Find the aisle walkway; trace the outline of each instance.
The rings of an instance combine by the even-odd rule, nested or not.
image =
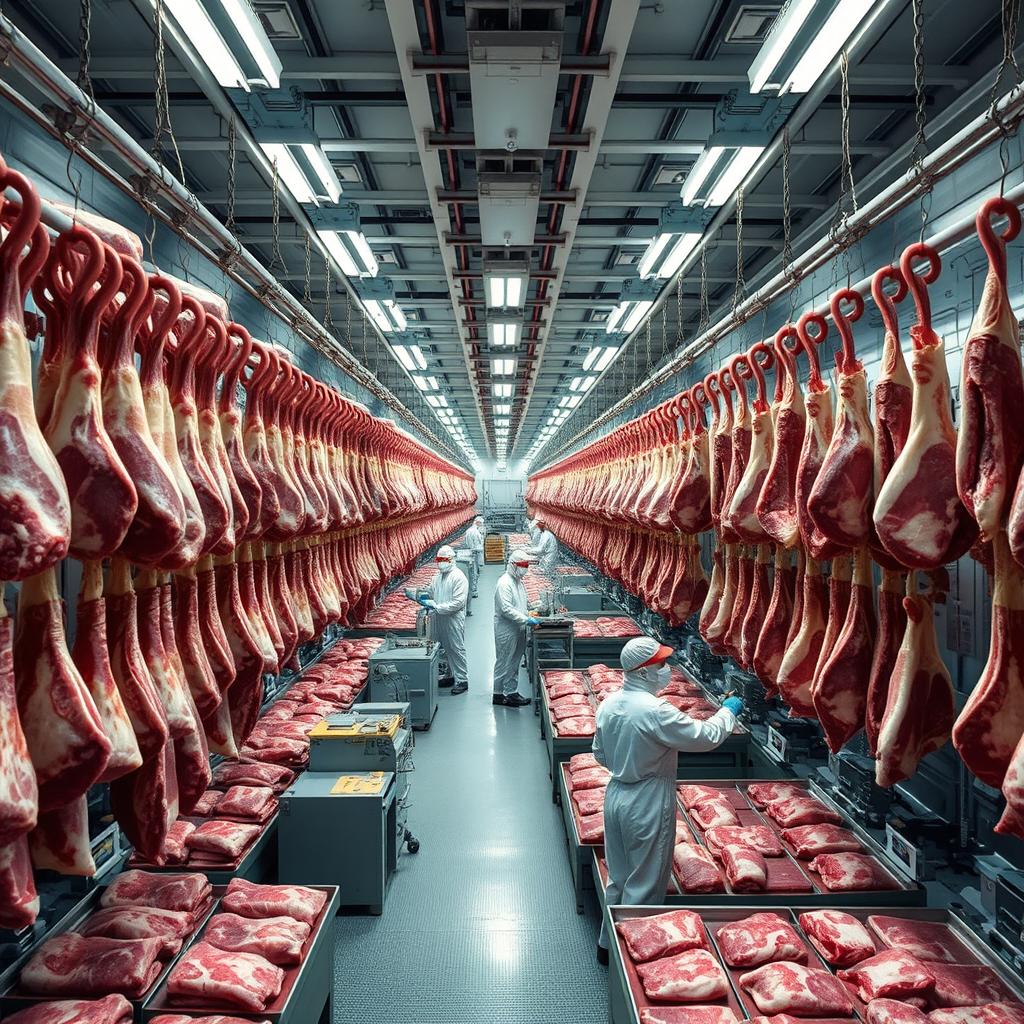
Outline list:
[[[561,816],[551,800],[545,750],[532,709],[508,709],[491,705],[493,591],[501,570],[486,565],[467,626],[470,692],[454,698],[444,689],[432,730],[416,734],[415,769],[409,825],[422,844],[419,854],[403,856],[382,917],[339,917],[335,972],[335,1020],[380,1024],[604,1024],[607,1020],[607,974],[595,962],[596,916],[577,916]]]

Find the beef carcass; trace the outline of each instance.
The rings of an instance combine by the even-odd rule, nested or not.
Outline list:
[[[736,394],[736,404],[732,417],[729,470],[724,483],[720,521],[720,533],[724,539],[734,542],[742,539],[733,524],[733,506],[735,495],[745,472],[750,455],[752,435],[751,419],[745,382],[754,378],[747,353],[743,353],[732,358],[726,367],[719,372],[718,377],[724,405],[731,407],[730,390]]]
[[[111,743],[104,734],[96,706],[67,649],[62,606],[56,583],[55,570],[51,568],[21,583],[13,657],[19,715],[36,776],[40,811],[52,810],[79,799],[104,772],[111,752]]]
[[[831,543],[842,548],[857,548],[868,543],[872,535],[873,474],[874,444],[868,410],[867,382],[863,364],[857,359],[853,342],[852,324],[863,316],[864,302],[859,293],[847,288],[834,293],[830,301],[831,314],[842,339],[842,346],[836,357],[838,376],[838,398],[833,433],[816,478],[808,496],[808,514],[818,532]],[[851,313],[844,312],[843,303],[852,303]]]
[[[701,637],[707,640],[710,630],[717,619],[725,587],[726,570],[725,563],[725,553],[721,547],[716,547],[712,554],[712,573],[707,593],[701,607],[698,626]]]
[[[739,662],[742,667],[748,670],[752,668],[758,644],[762,636],[773,595],[773,589],[768,569],[771,558],[771,545],[761,543],[757,548],[752,567],[752,578],[740,632],[739,653]]]
[[[13,654],[13,638],[12,621],[0,596],[0,844],[11,842],[34,828],[37,821],[39,797],[35,773],[18,712]]]
[[[844,621],[834,645],[817,672],[812,689],[812,699],[816,715],[822,725],[830,750],[835,754],[863,728],[867,697],[864,680],[869,677],[875,653],[876,622],[872,596],[872,565],[866,546],[857,550],[851,591]]]
[[[820,672],[833,649],[845,622],[852,588],[852,563],[850,558],[843,553],[833,558],[828,583],[828,609],[826,619],[827,624],[811,687],[812,695]]]
[[[819,874],[822,885],[830,892],[845,892],[887,890],[898,888],[897,883],[873,856],[857,853],[818,854],[809,864],[810,869]]]
[[[815,910],[799,914],[799,924],[821,956],[830,964],[837,967],[848,967],[875,955],[876,945],[865,925],[850,913],[834,910]]]
[[[67,932],[48,938],[21,969],[20,986],[28,992],[41,995],[100,996],[114,993],[138,999],[152,986],[162,969],[159,957],[163,942],[157,938],[126,940],[95,936],[86,937],[74,932]]]
[[[956,449],[956,477],[960,498],[979,526],[981,541],[992,542],[1005,527],[1013,494],[1024,460],[1024,432],[1019,424],[1018,412],[1024,405],[1024,391],[1018,323],[1010,305],[1007,287],[1006,243],[1019,235],[1022,217],[1017,206],[1000,196],[985,201],[976,218],[977,231],[988,256],[989,267],[982,296],[962,352],[960,391],[962,409]],[[991,221],[998,216],[1009,220],[1005,229],[997,235]]]
[[[790,552],[779,543],[775,548],[774,571],[770,600],[762,620],[756,641],[752,663],[752,668],[770,696],[777,692],[778,673],[786,651],[786,641],[792,622],[794,577]]]
[[[712,428],[710,446],[710,505],[713,527],[721,537],[721,521],[733,456],[732,449],[732,407],[728,389],[723,385],[721,373],[712,373],[703,381],[705,394],[711,402],[712,416]]]
[[[203,941],[226,952],[254,953],[264,957],[273,964],[280,966],[298,965],[302,960],[303,948],[309,937],[311,929],[309,924],[283,916],[261,919],[245,917],[230,913],[217,913],[210,921],[203,935]]]
[[[794,962],[804,962],[807,957],[806,947],[793,927],[776,913],[763,912],[721,926],[716,933],[716,940],[724,960],[731,968],[755,968],[767,963],[783,960]]]
[[[36,892],[27,836],[23,835],[0,845],[0,927],[15,929],[25,928],[35,921],[40,909],[40,900]]]
[[[49,254],[49,237],[40,223],[41,200],[26,178],[3,165],[0,169],[2,184],[20,195],[20,208],[4,203],[6,234],[0,245],[0,279],[4,284],[0,297],[0,465],[0,580],[19,581],[47,569],[67,554],[71,534],[71,509],[67,488],[59,465],[40,429],[33,403],[31,357],[24,324],[23,305],[28,291]],[[5,215],[14,210],[13,221]]]
[[[797,378],[794,353],[788,346],[788,339],[793,339],[799,347],[799,337],[795,328],[788,323],[776,333],[773,345],[777,362],[776,380],[782,379],[782,394],[775,406],[774,439],[771,461],[757,500],[757,516],[764,530],[779,545],[789,549],[796,544],[799,534],[796,498],[797,473],[806,425],[806,412],[801,388]]]
[[[927,966],[903,949],[886,949],[850,967],[837,972],[838,977],[855,985],[860,999],[865,1002],[880,998],[905,998],[922,992],[934,985],[935,977]]]
[[[879,733],[877,748],[876,779],[879,786],[890,786],[910,778],[924,756],[941,748],[950,737],[955,714],[951,677],[938,653],[933,610],[935,594],[934,585],[926,592],[917,594],[917,573],[908,575],[907,594],[903,604],[907,614],[907,625],[890,682],[886,708]]]
[[[725,891],[722,873],[711,854],[705,848],[689,843],[676,843],[673,856],[674,870],[683,891],[687,893],[712,893]]]
[[[798,338],[809,362],[810,372],[806,397],[806,422],[796,479],[796,508],[801,542],[809,557],[817,560],[830,558],[842,549],[818,529],[810,513],[809,502],[834,432],[832,388],[822,377],[817,347],[827,339],[828,323],[821,315],[809,312],[802,315],[797,325]],[[815,326],[815,333],[811,333],[811,325]]]
[[[115,817],[131,843],[145,859],[158,864],[169,829],[178,815],[178,800],[174,751],[174,741],[168,739],[159,752],[145,761],[141,768],[110,783],[111,807]]]
[[[757,850],[746,846],[730,844],[723,847],[720,855],[727,879],[733,892],[763,892],[767,884],[767,865],[763,854]]]
[[[282,885],[261,885],[237,878],[230,881],[221,904],[222,910],[252,918],[265,918],[283,916],[299,920],[311,925],[315,923],[327,901],[327,892],[309,887]]]
[[[878,739],[888,701],[889,687],[907,625],[907,614],[903,603],[906,592],[906,579],[902,573],[883,567],[881,580],[878,590],[878,605],[877,630],[872,660],[868,678],[865,718],[865,731],[868,749],[873,757],[877,754]]]
[[[999,530],[994,537],[994,585],[992,595],[992,626],[988,658],[980,678],[954,725],[952,733],[953,744],[968,769],[989,786],[1000,788],[1010,765],[1014,751],[1024,732],[1024,569],[1013,559],[1005,531]]]
[[[685,451],[685,461],[668,498],[668,516],[671,524],[687,535],[695,535],[712,527],[711,511],[709,439],[703,420],[701,405],[709,402],[704,383],[700,382],[679,398],[678,411],[685,417],[689,433],[689,441]]]
[[[914,243],[901,256],[901,268],[916,304],[918,321],[910,330],[914,350],[912,359],[913,395],[911,426],[906,443],[875,499],[874,521],[879,540],[892,557],[909,568],[933,570],[964,555],[978,537],[978,528],[957,492],[955,468],[956,433],[951,420],[950,392],[943,342],[932,329],[927,285],[936,279],[942,266],[937,251],[922,243]],[[924,276],[914,273],[914,264],[924,258],[929,264]]]
[[[728,653],[729,630],[736,607],[736,598],[739,587],[741,568],[741,545],[729,543],[724,546],[723,560],[724,564],[723,584],[714,619],[701,634],[713,652],[722,655]]]
[[[868,919],[869,926],[888,946],[901,949],[920,960],[949,963],[963,962],[970,955],[953,935],[949,927],[943,923],[880,915],[871,915]]]
[[[205,720],[216,713],[222,700],[222,696],[214,673],[203,632],[199,599],[199,581],[195,566],[188,566],[175,576],[174,587],[174,634],[175,644],[181,663],[184,679],[201,719]]]
[[[167,990],[172,1002],[185,1005],[228,1009],[236,1008],[252,1012],[262,1012],[280,993],[285,971],[256,954],[223,952],[204,940],[192,946],[171,970],[167,980]]]
[[[822,853],[853,852],[861,852],[863,848],[861,843],[850,830],[831,824],[826,823],[812,825],[798,826],[784,830],[782,834],[784,840],[792,846],[797,857],[801,859],[812,859]]]
[[[762,966],[739,977],[739,984],[752,998],[758,1009],[765,1014],[791,1013],[797,1016],[830,1017],[851,1017],[853,1013],[853,1002],[842,982],[821,968],[813,968],[789,960]]]
[[[660,914],[639,916],[617,922],[616,930],[623,940],[634,962],[642,963],[694,949],[706,949],[709,945],[699,913],[683,909]]]
[[[794,622],[795,629],[779,668],[777,684],[783,699],[789,704],[791,717],[811,717],[815,714],[812,699],[812,686],[827,627],[825,586],[818,561],[808,556],[805,561],[799,623]]]
[[[93,233],[77,225],[60,235],[51,256],[54,275],[66,274],[72,281],[63,328],[69,335],[64,347],[61,374],[48,421],[42,429],[63,473],[71,504],[71,539],[68,553],[83,560],[107,557],[119,548],[134,518],[138,502],[136,489],[108,434],[103,422],[100,367],[97,361],[99,322],[121,285],[121,259]]]
[[[174,764],[179,814],[190,814],[212,780],[212,771],[209,761],[209,749],[198,713],[190,694],[186,694],[191,723],[186,735],[174,740]]]
[[[85,794],[52,810],[40,813],[36,829],[29,836],[29,847],[33,865],[38,869],[52,870],[64,875],[83,877],[92,877],[96,872],[96,866],[91,853],[87,800]]]
[[[687,951],[637,966],[637,971],[648,999],[675,1002],[691,1002],[712,1001],[724,997],[729,991],[728,979],[722,967],[714,956],[705,949],[692,949]]]
[[[144,319],[150,314],[153,304],[146,275],[140,264],[128,255],[121,258],[123,274],[120,288],[124,297],[105,330],[102,372],[102,411],[104,427],[137,493],[137,505],[134,516],[120,546],[120,555],[138,564],[159,565],[168,554],[180,546],[185,536],[186,522],[184,501],[174,479],[173,473],[153,439],[147,418],[142,389],[134,357],[135,340]]]
[[[177,955],[186,939],[190,936],[195,926],[192,914],[182,911],[173,911],[149,907],[120,907],[102,908],[91,914],[81,926],[80,933],[86,937],[100,936],[115,939],[160,939],[162,944],[158,954],[161,959],[166,959]]]
[[[122,996],[114,994],[98,999],[49,1001],[31,1006],[5,1017],[5,1024],[130,1024],[133,1020],[133,1005]]]

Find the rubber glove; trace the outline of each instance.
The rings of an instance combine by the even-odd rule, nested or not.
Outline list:
[[[735,717],[739,717],[744,708],[744,703],[742,699],[736,696],[729,696],[722,703],[722,707],[727,709],[732,712]]]
[[[530,626],[535,627],[540,624],[540,620],[534,617],[530,616],[527,621]]]
[[[415,591],[410,588],[404,589],[404,595],[407,599],[417,601],[419,600],[416,595]]]

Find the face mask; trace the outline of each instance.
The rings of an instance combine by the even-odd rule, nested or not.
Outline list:
[[[438,570],[443,574],[447,574],[453,568],[453,564],[449,561],[445,562],[438,562]]]
[[[518,580],[524,578],[527,572],[527,567],[522,567],[513,565],[511,568],[511,572],[514,578]]]
[[[656,689],[660,689],[667,685],[671,678],[671,669],[666,662],[656,666],[647,668],[648,678],[656,687]]]

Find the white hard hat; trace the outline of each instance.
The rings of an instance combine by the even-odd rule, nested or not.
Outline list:
[[[620,663],[623,670],[632,671],[645,667],[663,662],[674,653],[673,649],[661,644],[656,640],[650,637],[639,637],[631,640],[623,647],[620,658]]]
[[[527,551],[523,549],[514,549],[509,556],[509,565],[528,565],[532,560]]]
[[[436,557],[437,560],[442,560],[455,561],[455,551],[450,545],[443,545],[438,551]]]

